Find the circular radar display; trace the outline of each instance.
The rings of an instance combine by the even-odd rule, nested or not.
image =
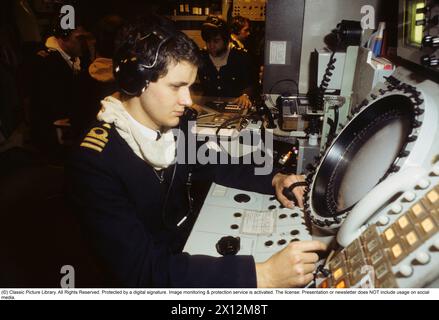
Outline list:
[[[313,223],[320,227],[333,227],[340,224],[348,212],[368,193],[391,173],[398,171],[398,161],[408,155],[407,145],[413,140],[412,132],[415,127],[422,125],[416,118],[418,106],[411,98],[403,94],[391,94],[377,100],[366,107],[351,120],[326,151],[324,156],[313,175],[312,184],[305,199],[307,202],[305,207]]]

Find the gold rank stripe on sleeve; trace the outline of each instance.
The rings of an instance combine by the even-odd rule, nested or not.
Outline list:
[[[89,132],[84,139],[80,146],[86,148],[99,152],[102,152],[108,142],[108,134],[109,136],[107,129],[109,129],[112,127],[108,124],[104,124],[103,126],[104,128],[100,127],[96,127],[90,130]]]
[[[79,146],[94,150],[100,152],[104,151],[103,150],[103,148],[97,146],[86,142],[84,142]]]

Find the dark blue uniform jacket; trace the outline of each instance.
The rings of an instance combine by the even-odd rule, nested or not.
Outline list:
[[[256,287],[255,263],[251,256],[230,256],[219,258],[199,255],[195,257],[181,251],[196,218],[191,217],[180,229],[175,226],[187,213],[188,205],[186,187],[189,172],[193,171],[193,180],[208,179],[227,186],[255,191],[269,194],[274,192],[271,186],[272,176],[254,176],[254,167],[250,165],[217,165],[193,166],[178,164],[172,186],[169,186],[174,170],[173,165],[166,170],[164,176],[165,182],[161,184],[151,166],[137,156],[120,136],[114,127],[102,122],[92,129],[74,155],[69,168],[73,199],[95,250],[121,286],[130,287],[175,287],[179,288],[200,287]],[[169,190],[169,196],[165,210],[163,210],[164,201]]]

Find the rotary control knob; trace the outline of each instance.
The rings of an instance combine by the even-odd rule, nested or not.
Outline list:
[[[414,201],[416,198],[416,194],[414,192],[410,191],[404,193],[403,197],[405,201],[410,202]]]
[[[438,48],[439,46],[439,36],[434,36],[428,35],[423,38],[422,43],[423,47]]]
[[[434,67],[439,65],[439,58],[438,58],[434,55],[428,56],[430,55],[426,55],[422,57],[421,58],[421,63],[423,66],[430,67]]]
[[[401,275],[407,278],[411,276],[412,276],[414,270],[412,269],[414,268],[408,265],[403,265],[402,267],[401,265],[400,271],[399,269]]]
[[[428,253],[422,252],[418,252],[420,253],[416,254],[416,261],[423,265],[425,265],[429,263],[431,259],[430,255]]]

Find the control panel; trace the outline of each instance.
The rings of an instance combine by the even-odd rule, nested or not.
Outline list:
[[[355,240],[328,262],[327,266],[331,275],[321,281],[319,287],[324,288],[332,287],[341,288],[353,287],[402,288],[417,288],[429,286],[433,281],[439,277],[439,164],[436,164],[426,179],[420,180],[415,188],[402,194],[395,202],[391,203],[371,219],[367,228],[360,237]]]
[[[212,184],[203,206],[183,251],[193,254],[205,254],[218,257],[222,255],[222,243],[232,243],[229,237],[236,239],[235,246],[239,246],[239,250],[226,250],[241,255],[253,255],[256,262],[263,262],[292,242],[302,240],[311,240],[310,233],[305,224],[303,212],[298,209],[289,209],[284,207],[272,196],[225,187],[217,184]]]
[[[265,21],[266,0],[233,0],[233,10],[232,12],[233,16],[242,16],[251,20],[252,21]]]

